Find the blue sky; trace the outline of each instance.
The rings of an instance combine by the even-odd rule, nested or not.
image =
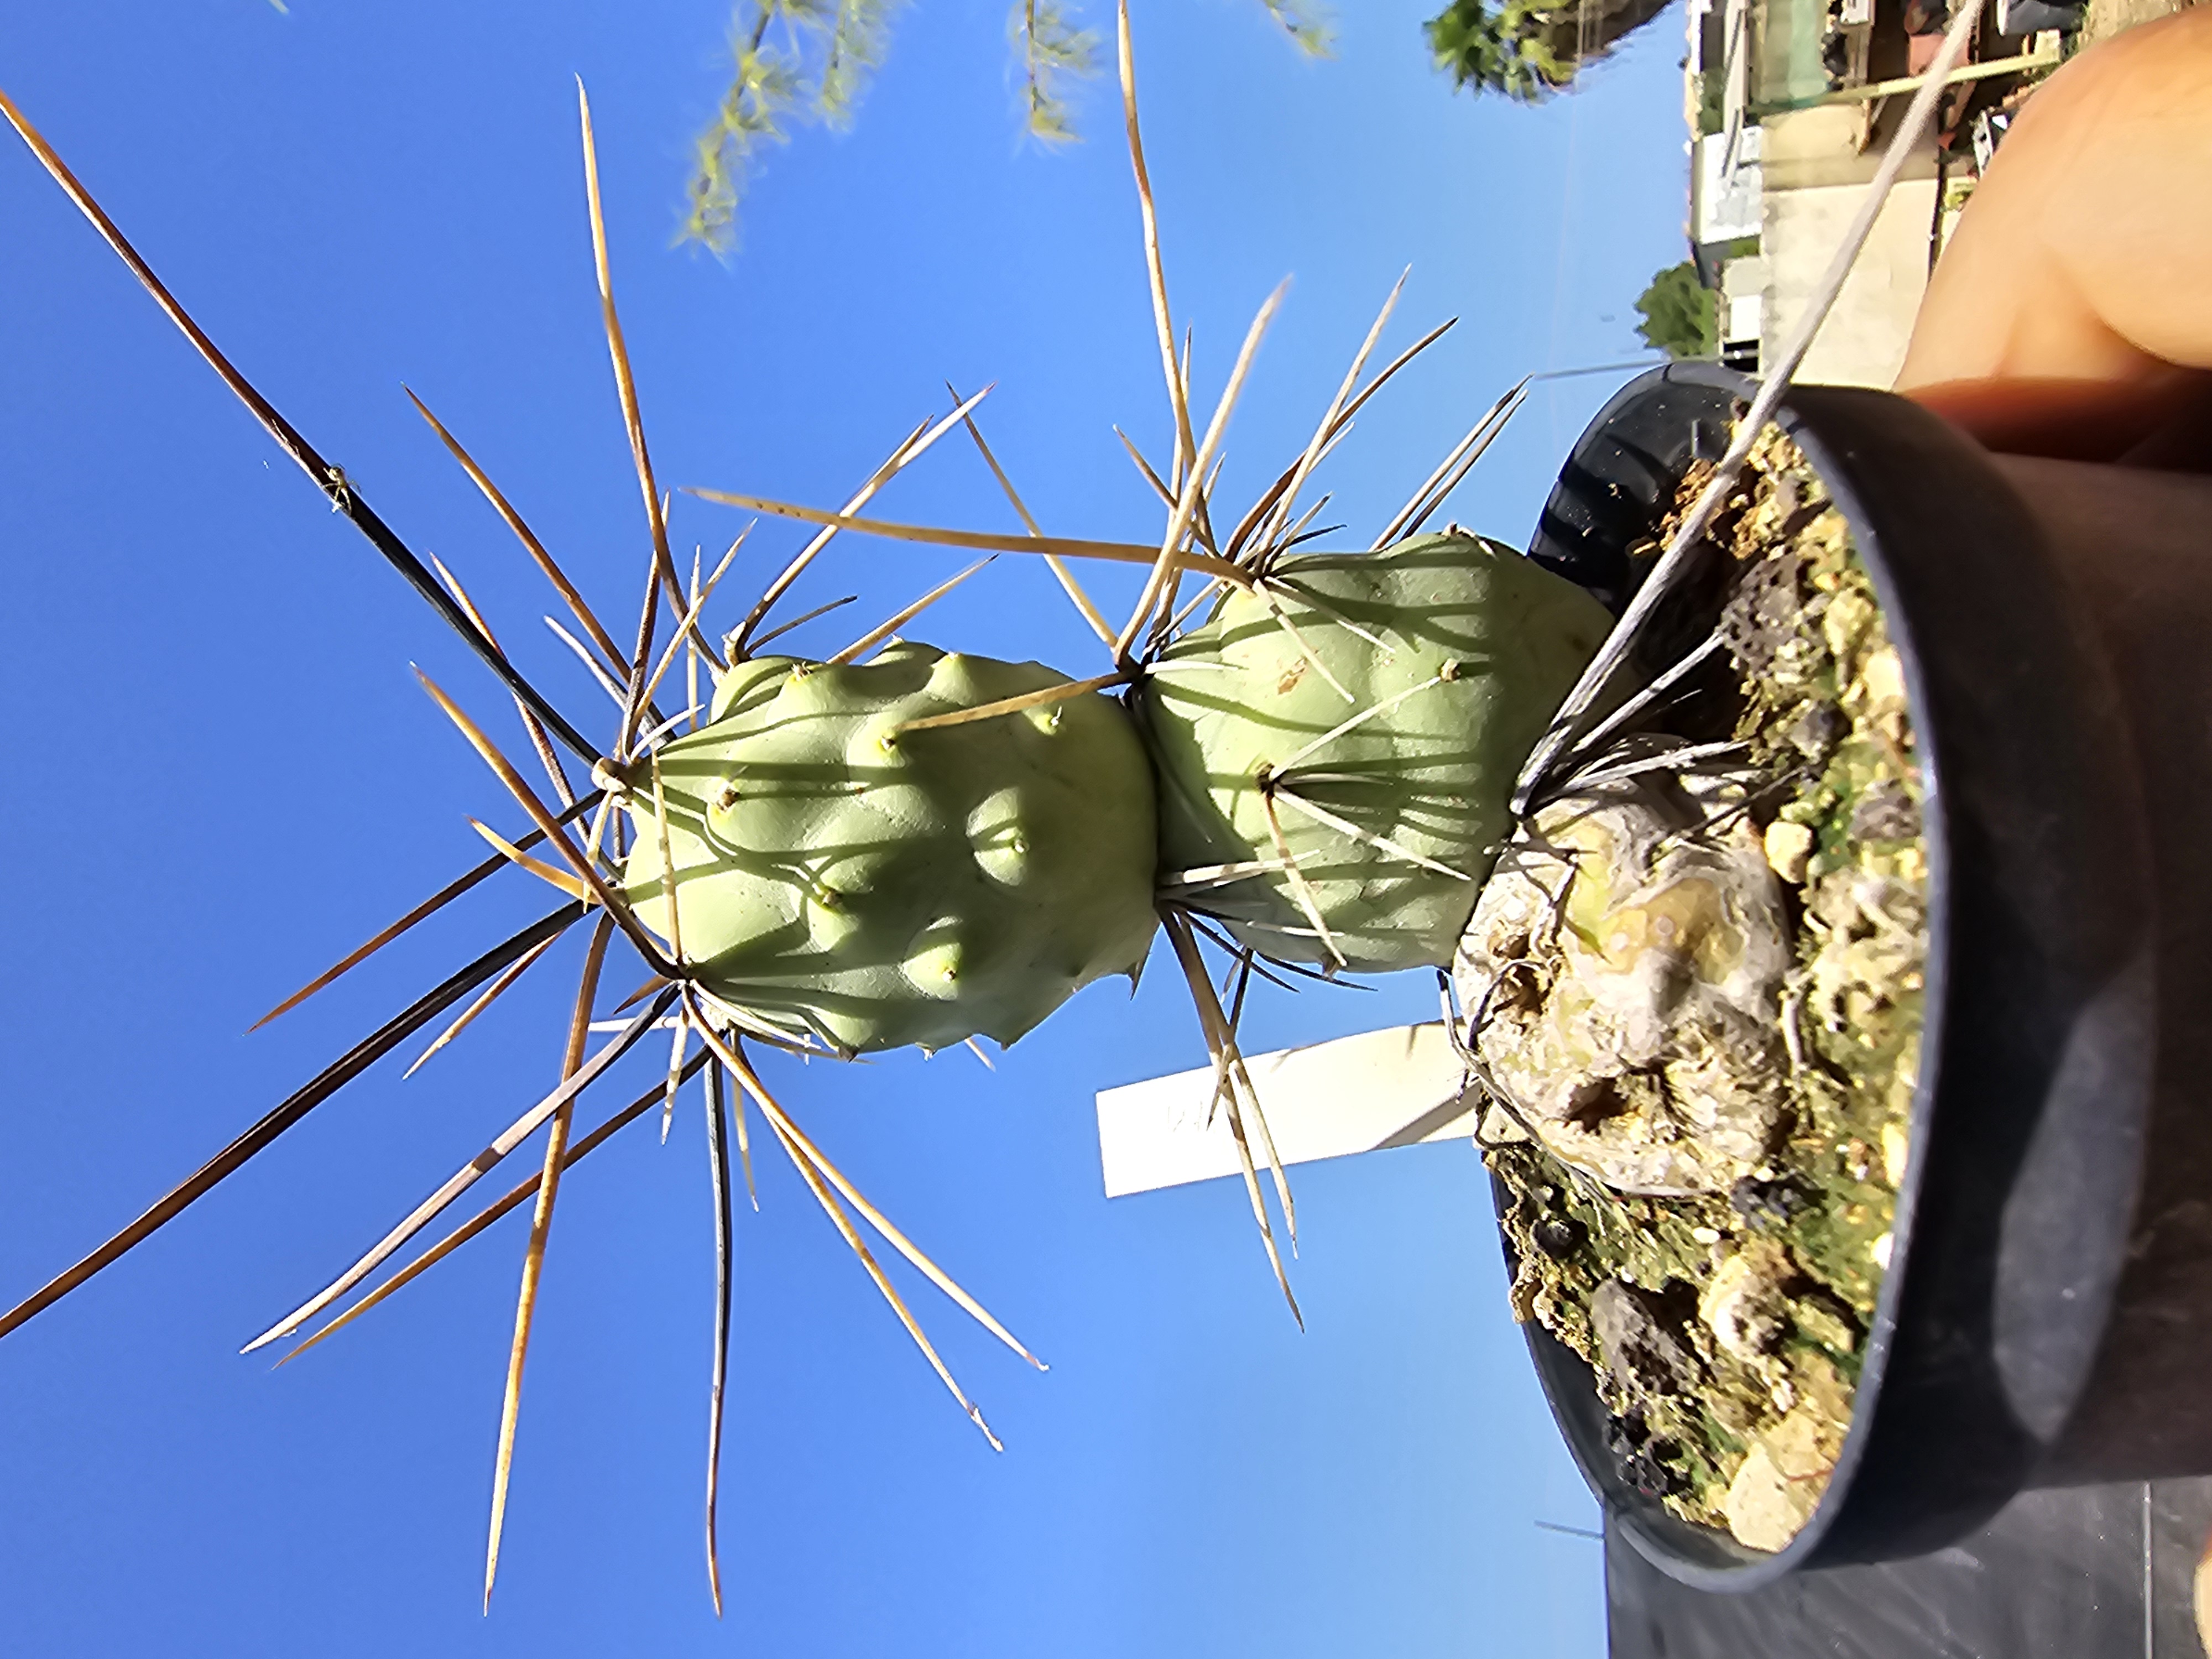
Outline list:
[[[532,1358],[500,1589],[489,1621],[477,1609],[492,1447],[524,1224],[518,1215],[314,1354],[276,1373],[235,1347],[319,1283],[550,1083],[577,940],[412,1081],[380,1068],[148,1246],[0,1345],[0,1624],[17,1653],[1014,1655],[1596,1655],[1603,1646],[1596,1548],[1532,1523],[1590,1524],[1593,1507],[1554,1437],[1510,1318],[1479,1160],[1465,1146],[1417,1149],[1299,1170],[1304,1335],[1285,1316],[1233,1184],[1103,1200],[1091,1095],[1202,1057],[1171,976],[1091,989],[985,1073],[965,1054],[778,1070],[775,1081],[846,1171],[1053,1364],[1036,1376],[908,1276],[915,1305],[1008,1445],[995,1457],[948,1401],[789,1170],[761,1159],[763,1213],[743,1212],[722,1521],[728,1618],[708,1609],[698,1530],[712,1267],[696,1098],[665,1149],[641,1125],[563,1188]],[[770,158],[728,264],[670,248],[689,138],[720,91],[716,0],[551,4],[123,0],[13,9],[0,24],[0,76],[217,340],[416,547],[453,563],[525,665],[582,719],[597,696],[536,620],[551,597],[399,393],[406,381],[468,442],[584,586],[617,612],[637,586],[643,532],[592,290],[572,77],[593,94],[617,287],[661,477],[834,504],[944,393],[996,380],[984,427],[1044,526],[1069,535],[1156,539],[1159,520],[1109,428],[1159,453],[1167,433],[1127,167],[1103,83],[1081,100],[1089,143],[1049,155],[1017,143],[1000,0],[914,6],[852,135],[808,133]],[[407,673],[416,659],[490,720],[503,700],[234,404],[13,141],[0,143],[0,551],[9,573],[0,693],[13,763],[0,843],[16,876],[0,962],[0,1295],[42,1282],[443,969],[542,908],[526,878],[497,885],[276,1027],[241,1036],[261,1010],[480,854],[463,815],[514,816]],[[1413,267],[1388,349],[1451,313],[1462,324],[1362,421],[1325,477],[1362,540],[1519,374],[1637,356],[1632,297],[1682,245],[1679,37],[1664,20],[1568,98],[1536,112],[1454,97],[1423,62],[1418,3],[1346,5],[1336,61],[1297,59],[1252,0],[1139,0],[1134,21],[1171,292],[1209,405],[1254,308],[1286,273],[1294,283],[1229,436],[1231,501],[1297,452],[1397,272]],[[1096,672],[1097,649],[1040,569],[1004,560],[916,630],[936,642]],[[1464,523],[1522,540],[1561,453],[1614,381],[1601,375],[1547,386],[1451,506]],[[826,653],[957,566],[954,556],[854,540],[801,593],[864,601],[797,637]],[[1247,1030],[1258,1048],[1429,1015],[1420,981],[1261,1001]],[[974,454],[949,441],[880,500],[910,520],[1012,527]],[[678,542],[726,542],[735,515],[679,499]],[[767,526],[726,592],[751,591],[794,533]]]

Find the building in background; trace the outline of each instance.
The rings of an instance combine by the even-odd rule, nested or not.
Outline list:
[[[1697,276],[1713,293],[1720,360],[1748,370],[1773,356],[1794,327],[1859,208],[1887,146],[1950,20],[1942,0],[1688,0],[1685,102],[1691,155],[1688,234]],[[2018,100],[2058,62],[2080,10],[2038,0],[1988,0],[1965,62],[1952,72],[1935,131],[1907,163],[1878,216],[1872,236],[1799,371],[1806,381],[1887,386],[1895,379],[1942,237]]]

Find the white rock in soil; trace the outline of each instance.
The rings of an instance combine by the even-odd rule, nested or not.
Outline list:
[[[1789,1328],[1789,1301],[1783,1285],[1790,1270],[1788,1260],[1778,1249],[1756,1245],[1729,1256],[1718,1267],[1699,1297],[1698,1313],[1723,1351],[1754,1367],[1771,1352]]]
[[[1533,1132],[1559,1156],[1621,1191],[1669,1196],[1723,1190],[1762,1164],[1777,1135],[1786,1098],[1787,1057],[1779,1030],[1779,1000],[1790,956],[1780,890],[1759,833],[1745,824],[1688,839],[1679,835],[1724,802],[1709,783],[1692,788],[1636,780],[1545,805],[1515,836],[1482,891],[1455,964],[1460,995],[1475,1025],[1471,1040],[1495,1083]]]
[[[1793,1413],[1758,1437],[1733,1478],[1722,1505],[1731,1532],[1739,1541],[1753,1548],[1776,1552],[1790,1543],[1810,1517],[1833,1467],[1832,1437],[1809,1412]]]
[[[1907,1165],[1910,1143],[1907,1129],[1902,1122],[1893,1122],[1884,1124],[1881,1132],[1882,1164],[1885,1178],[1893,1188],[1901,1187]]]
[[[1795,885],[1803,883],[1816,837],[1809,826],[1778,817],[1765,832],[1763,848],[1769,866],[1784,880]]]

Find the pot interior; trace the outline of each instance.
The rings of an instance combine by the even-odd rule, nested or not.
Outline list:
[[[2130,724],[2101,646],[2045,530],[1985,454],[1934,416],[1886,392],[1801,386],[1778,416],[1843,513],[1903,667],[1923,786],[1928,866],[1925,1002],[1907,1165],[1896,1189],[1893,1243],[1863,1353],[1849,1429],[1819,1505],[1788,1547],[1769,1553],[1680,1518],[1626,1478],[1607,1443],[1612,1420],[1587,1362],[1530,1321],[1530,1354],[1571,1451],[1617,1530],[1675,1579],[1710,1589],[1749,1589],[1796,1567],[1908,1556],[1951,1541],[2054,1468],[2070,1424],[2112,1365],[2100,1358],[2128,1251],[2149,1107],[2154,1039],[2152,878]],[[1619,393],[1576,446],[1541,515],[1530,556],[1622,607],[1686,470],[1722,453],[1752,383],[1710,365],[1677,365],[1642,377]],[[1711,570],[1662,607],[1644,666],[1652,672],[1714,629],[1720,594]]]

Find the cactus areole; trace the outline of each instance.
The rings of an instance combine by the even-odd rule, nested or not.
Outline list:
[[[1130,721],[1109,699],[1093,692],[1000,716],[914,731],[902,726],[1067,683],[1052,670],[899,643],[863,665],[765,658],[737,663],[719,684],[708,724],[659,751],[659,794],[675,876],[672,918],[652,776],[633,776],[627,800],[635,836],[623,884],[642,921],[681,951],[690,974],[713,996],[768,1024],[847,1052],[944,1047],[981,1034],[1012,1044],[1091,979],[1138,970],[1154,931],[1155,813],[1152,774]]]
[[[1234,590],[1207,623],[1180,636],[1163,654],[1168,664],[1218,665],[1217,672],[1164,672],[1148,678],[1137,703],[1160,776],[1163,882],[1208,872],[1180,901],[1219,917],[1241,942],[1269,957],[1366,972],[1448,963],[1512,818],[1507,799],[1517,769],[1610,627],[1610,615],[1589,592],[1510,550],[1478,537],[1451,533],[1419,537],[1376,553],[1314,555],[1282,559],[1269,574],[1268,592]],[[1243,879],[1218,879],[1238,866],[1255,866]]]

